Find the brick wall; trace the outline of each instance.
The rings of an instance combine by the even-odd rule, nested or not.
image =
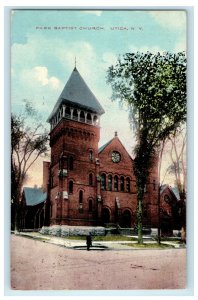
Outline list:
[[[124,214],[132,227],[136,221],[136,210],[137,202],[135,178],[133,171],[133,161],[116,135],[98,154],[99,131],[99,127],[75,121],[63,119],[50,133],[51,156],[50,173],[50,181],[51,185],[50,192],[50,199],[52,207],[51,220],[51,224],[74,225],[103,225],[105,221],[104,218],[104,209],[109,210],[109,222],[123,224]],[[144,218],[144,224],[155,225],[157,221],[157,197],[158,193],[157,162],[156,158],[149,176],[144,201],[144,208],[146,211]],[[122,159],[118,162],[112,162],[112,152],[118,151]],[[102,173],[106,175],[106,189],[101,189],[101,183],[100,181]],[[64,177],[58,177],[59,170],[63,168],[67,170],[67,175]],[[108,176],[112,175],[112,190],[108,191]],[[114,191],[114,178],[115,174],[118,178],[118,190]],[[127,178],[130,179],[130,191],[127,191]],[[73,168],[70,168],[69,160],[71,156],[73,159]],[[68,199],[63,199],[63,192],[68,192]],[[124,178],[124,183],[123,192],[121,189],[121,178]],[[69,193],[69,187],[72,180],[73,186],[73,190]],[[92,182],[90,185],[90,174],[92,174]]]
[[[62,120],[54,129],[50,134],[52,151],[51,152],[52,157],[51,172],[51,176],[54,175],[53,181],[54,187],[51,191],[51,201],[53,204],[53,215],[51,223],[57,223],[75,225],[90,225],[96,221],[94,221],[97,209],[96,196],[96,167],[95,160],[98,156],[99,128],[88,124],[67,120]],[[67,168],[67,176],[60,179],[57,175],[60,168],[60,159],[61,155],[65,157],[66,161],[64,168]],[[62,196],[63,191],[68,192],[68,199],[63,199]],[[71,156],[73,159],[73,168],[70,169],[69,160]],[[72,180],[73,186],[73,191],[69,193],[69,184]],[[58,191],[60,196],[60,201],[55,200]],[[89,177],[91,173],[92,181],[91,186]],[[90,201],[92,200],[91,211],[90,210]]]
[[[48,189],[49,179],[49,174],[50,162],[44,161],[43,164],[43,191],[45,191],[45,193]]]

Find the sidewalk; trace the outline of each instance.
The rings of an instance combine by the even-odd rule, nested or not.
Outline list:
[[[86,250],[86,237],[85,240],[77,240],[67,239],[67,237],[59,237],[47,235],[44,235],[37,232],[18,232],[17,235],[42,241],[43,242],[58,245],[66,248],[80,250]],[[92,241],[92,245],[91,250],[134,250],[141,249],[138,247],[133,247],[133,248],[128,244],[134,244],[137,242],[135,241]],[[178,249],[179,248],[185,248],[185,245],[182,245],[177,243],[173,241],[163,241],[162,244],[170,245],[171,246]],[[156,244],[157,247],[157,245],[156,241],[152,240],[152,237],[145,236],[145,238],[143,235],[144,244]],[[156,249],[160,250],[160,249],[156,247]],[[151,249],[155,249],[154,247]]]
[[[44,242],[22,235],[11,234],[11,285],[12,289],[25,291],[44,290],[60,290],[64,291],[75,290],[117,290],[174,289],[185,289],[186,275],[186,249],[167,248],[161,251],[153,249],[141,249],[135,250],[132,248],[121,249],[119,243],[117,244],[119,248],[97,248],[94,241],[94,247],[87,251],[84,240],[77,241],[79,251],[74,248],[67,248]],[[70,241],[70,247],[76,243],[76,241]],[[107,246],[113,247],[115,243],[107,244]],[[104,243],[98,243],[104,247]]]

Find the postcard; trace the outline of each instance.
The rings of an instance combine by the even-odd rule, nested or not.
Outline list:
[[[117,9],[16,9],[11,9],[11,210],[11,250],[10,283],[12,291],[85,291],[186,290],[186,200],[188,194],[186,180],[186,149],[187,81],[186,76],[187,60],[186,56],[187,42],[187,11],[180,9]]]

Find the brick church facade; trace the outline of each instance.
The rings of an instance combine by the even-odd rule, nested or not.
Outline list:
[[[75,67],[58,100],[48,120],[51,125],[50,136],[51,158],[51,162],[44,162],[43,167],[43,188],[48,191],[48,199],[50,206],[50,225],[82,225],[95,226],[112,224],[116,224],[122,227],[133,227],[136,222],[136,214],[137,198],[136,193],[135,178],[133,170],[133,160],[120,141],[117,132],[111,140],[100,148],[98,146],[100,135],[100,117],[104,112],[104,110]],[[158,176],[157,170],[158,166],[156,159],[154,166],[150,171],[148,181],[146,186],[143,207],[143,224],[151,226],[157,226],[157,220]]]

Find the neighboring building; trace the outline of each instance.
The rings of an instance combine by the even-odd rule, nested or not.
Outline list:
[[[48,191],[48,196],[50,207],[50,225],[60,224],[75,225],[106,225],[110,223],[117,224],[123,227],[132,227],[136,221],[136,213],[137,199],[134,172],[133,171],[133,160],[120,141],[117,132],[110,141],[100,148],[98,146],[100,135],[100,117],[104,112],[104,110],[96,98],[90,90],[75,67],[58,100],[48,120],[51,125],[50,137],[51,157],[51,162],[44,162],[44,174],[43,187],[45,191]],[[158,221],[157,215],[158,175],[157,176],[158,162],[155,158],[154,166],[150,171],[147,184],[145,188],[145,195],[143,205],[143,221],[145,225],[156,226]]]
[[[21,207],[20,224],[20,230],[27,229],[33,229],[40,228],[46,224],[47,220],[46,219],[50,217],[48,216],[47,218],[46,213],[46,207],[47,193],[45,192],[40,188],[36,188],[24,187],[22,197]]]
[[[178,200],[174,193],[169,185],[165,184],[161,187],[160,192],[160,219],[162,234],[172,234],[172,231],[174,227],[174,221],[173,217],[175,216]]]
[[[165,184],[161,187],[160,194],[160,220],[162,232],[163,235],[163,233],[167,235],[169,233],[171,234],[173,229],[181,229],[181,227],[185,225],[185,215],[186,213],[185,208],[185,204],[184,202],[180,200],[178,189],[176,187],[172,187],[166,184]]]

